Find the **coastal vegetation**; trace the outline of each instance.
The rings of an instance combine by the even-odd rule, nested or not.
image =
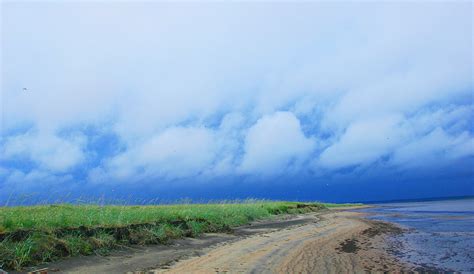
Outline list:
[[[129,245],[166,244],[169,240],[184,237],[195,237],[207,232],[231,232],[233,227],[243,225],[255,220],[267,218],[280,214],[289,214],[306,213],[342,205],[315,203],[285,202],[275,202],[251,200],[246,202],[234,203],[162,205],[139,206],[121,205],[82,205],[60,204],[33,206],[0,207],[0,268],[18,270],[25,266],[36,265],[66,257],[95,254],[106,255],[113,249]]]

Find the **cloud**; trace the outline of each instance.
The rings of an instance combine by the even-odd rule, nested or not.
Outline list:
[[[285,172],[286,169],[298,168],[301,163],[310,155],[315,146],[315,142],[305,136],[301,129],[299,120],[291,112],[277,112],[272,115],[263,117],[257,121],[257,123],[250,128],[245,138],[245,143],[244,147],[245,153],[240,168],[243,173],[257,173],[268,174]]]
[[[318,163],[320,166],[328,168],[339,168],[363,164],[367,165],[375,161],[395,147],[402,141],[403,132],[399,130],[400,117],[396,116],[388,116],[384,117],[379,117],[352,123],[341,137],[339,141],[330,146],[321,153]]]
[[[142,2],[138,3],[36,3],[8,1],[2,4],[2,72],[1,92],[2,122],[0,147],[2,174],[59,173],[97,183],[160,182],[164,184],[178,179],[205,180],[223,176],[291,175],[306,171],[336,173],[342,168],[356,166],[369,170],[374,163],[385,161],[385,168],[404,168],[439,156],[449,163],[471,157],[472,135],[472,3],[261,3],[243,4]],[[108,153],[101,145],[91,146],[98,137],[112,147]],[[104,132],[92,133],[90,128],[104,128],[115,138],[110,141]],[[64,135],[67,131],[75,132],[74,136]]]
[[[14,136],[7,138],[2,148],[0,160],[26,159],[34,162],[40,169],[54,173],[59,173],[66,172],[82,162],[86,159],[83,149],[85,141],[83,136],[76,136],[66,139],[57,136],[53,134],[42,133],[31,131],[24,134]]]
[[[408,143],[401,146],[395,150],[391,163],[404,168],[431,167],[431,168],[444,165],[459,159],[470,156],[474,156],[474,137],[467,132],[464,132],[456,136],[448,135],[442,128],[437,128],[422,138],[416,139]]]
[[[345,132],[334,142],[322,152],[315,164],[319,167],[334,169],[361,165],[367,166],[385,157],[391,158],[388,164],[400,167],[427,167],[442,159],[448,162],[462,158],[472,156],[471,144],[474,138],[466,129],[471,121],[470,115],[472,111],[471,107],[462,106],[458,107],[449,107],[438,109],[427,109],[420,113],[406,117],[399,115],[391,115],[372,118],[351,123]]]
[[[94,170],[91,175],[95,179],[105,179],[101,177],[105,176],[117,180],[129,180],[132,182],[149,178],[157,178],[174,179],[184,177],[197,176],[208,166],[215,160],[215,137],[213,132],[204,128],[190,128],[177,127],[170,128],[158,134],[143,142],[139,142],[122,153],[108,160],[105,165],[105,170]]]

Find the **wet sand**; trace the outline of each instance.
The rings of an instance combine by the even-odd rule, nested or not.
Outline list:
[[[51,271],[73,273],[122,273],[126,272],[183,273],[341,273],[373,271],[383,271],[396,272],[422,270],[419,266],[408,264],[394,257],[399,246],[384,240],[392,234],[403,233],[402,229],[392,224],[378,221],[370,221],[364,218],[364,213],[331,210],[323,212],[293,216],[281,216],[275,219],[257,222],[235,229],[232,234],[208,234],[195,240],[189,238],[176,241],[169,245],[128,248],[114,253],[108,257],[93,256],[69,259],[46,266]]]

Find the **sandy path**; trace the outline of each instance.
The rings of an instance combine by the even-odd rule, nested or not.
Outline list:
[[[313,215],[313,221],[299,226],[259,234],[215,248],[209,249],[205,255],[181,261],[174,265],[169,269],[157,269],[156,272],[183,273],[302,273],[362,273],[366,270],[399,271],[408,267],[390,258],[381,248],[373,247],[379,235],[363,235],[372,227],[371,223],[358,218],[362,214],[351,212],[333,212],[323,215]]]

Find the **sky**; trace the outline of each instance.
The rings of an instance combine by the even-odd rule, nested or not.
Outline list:
[[[7,204],[17,196],[27,203],[91,198],[170,201],[183,198],[198,200],[257,198],[346,202],[470,195],[474,195],[473,38],[473,3],[468,1],[436,2],[421,1],[377,2],[236,2],[18,1],[1,2],[1,63],[0,204]]]

